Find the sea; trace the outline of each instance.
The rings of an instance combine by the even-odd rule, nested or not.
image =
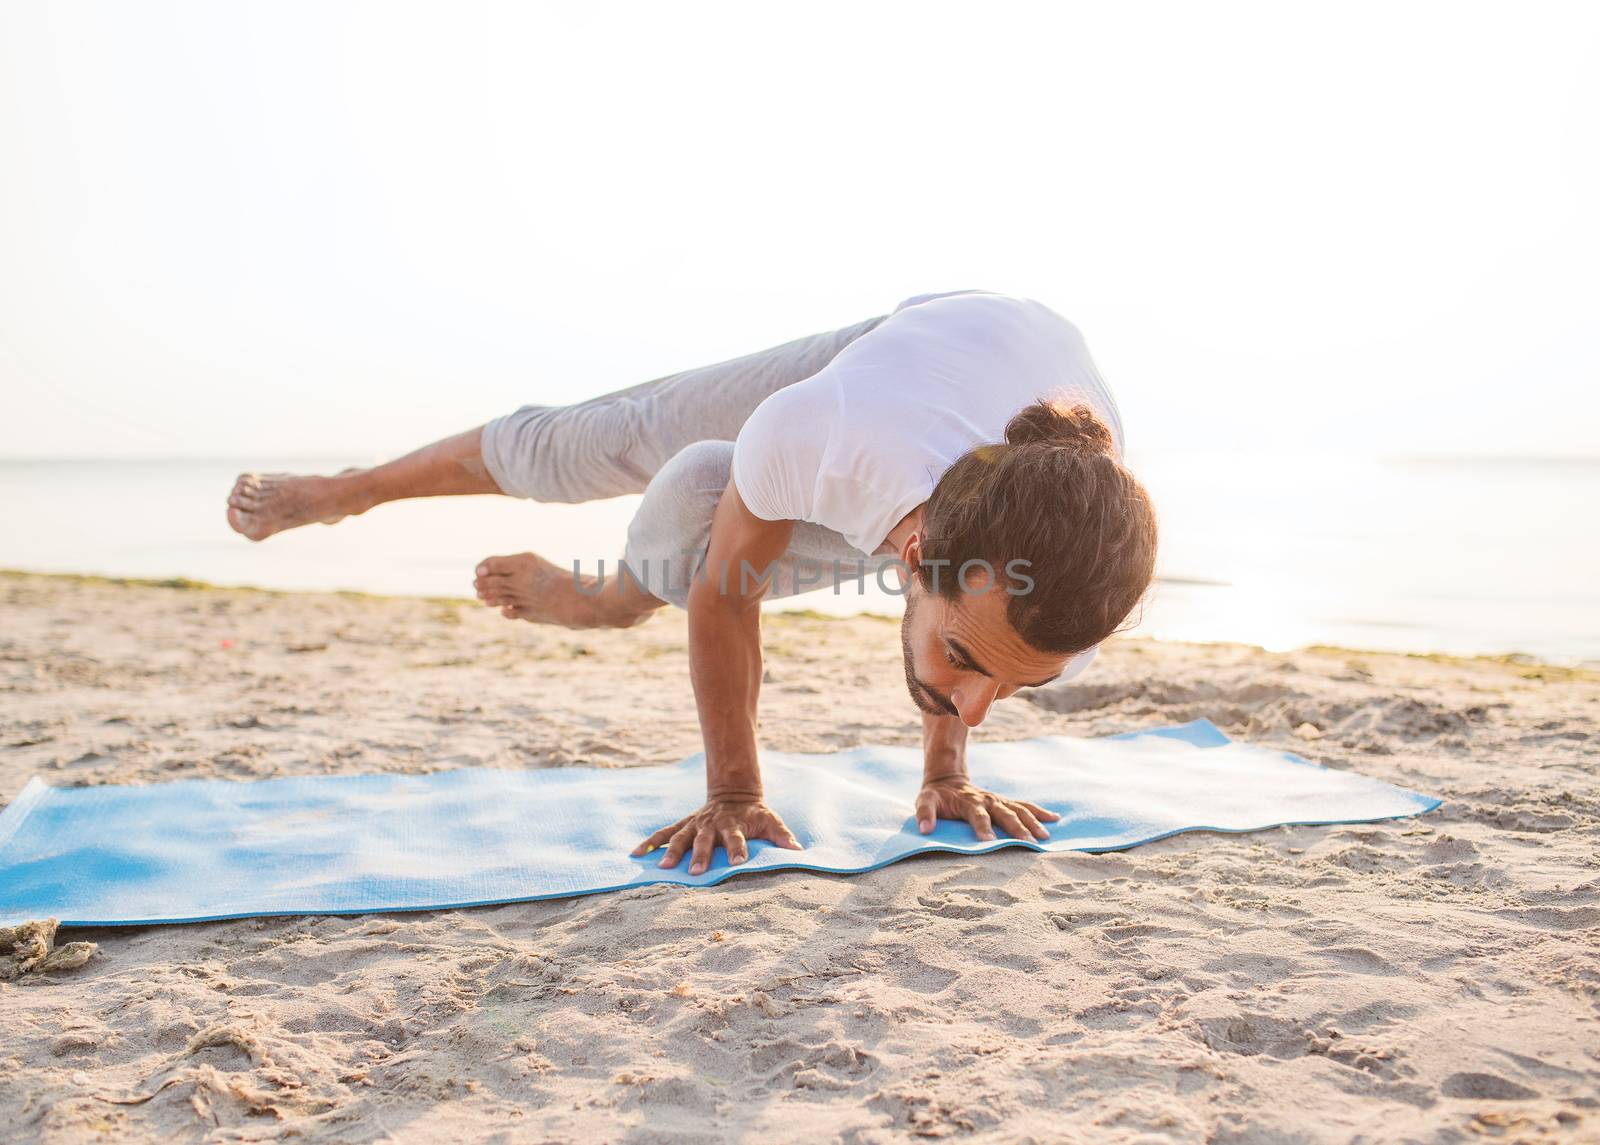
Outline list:
[[[1600,459],[1377,458],[1280,452],[1171,451],[1128,460],[1154,497],[1162,532],[1157,580],[1129,631],[1159,639],[1239,642],[1281,651],[1312,644],[1424,653],[1520,655],[1544,662],[1600,667]],[[637,497],[574,506],[544,505],[493,496],[421,500],[388,505],[334,527],[310,526],[254,544],[230,532],[223,517],[227,492],[239,471],[332,472],[373,458],[253,459],[195,460],[0,460],[0,568],[158,579],[180,578],[285,590],[349,590],[382,594],[470,597],[474,564],[484,555],[531,551],[594,573],[601,558],[614,568]],[[809,609],[829,614],[900,613],[900,597],[878,589],[871,579],[825,588],[768,607]]]

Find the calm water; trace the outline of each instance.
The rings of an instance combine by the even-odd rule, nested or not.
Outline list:
[[[1163,527],[1161,577],[1138,631],[1161,638],[1240,641],[1280,649],[1318,642],[1414,651],[1524,653],[1560,662],[1600,663],[1600,462],[1403,462],[1267,454],[1193,453],[1131,458],[1156,500]],[[545,506],[490,496],[392,504],[334,528],[310,527],[253,546],[226,529],[222,506],[238,461],[0,461],[0,567],[150,577],[172,576],[285,589],[355,589],[381,593],[471,596],[471,567],[483,555],[532,549],[562,563],[619,553],[636,497],[582,506]],[[813,591],[790,604],[831,612],[898,612],[896,597]],[[352,463],[349,458],[254,466],[324,472]]]

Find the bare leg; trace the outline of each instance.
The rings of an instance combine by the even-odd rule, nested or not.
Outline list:
[[[477,566],[475,585],[477,595],[486,605],[499,608],[504,617],[575,628],[628,627],[638,624],[666,603],[648,592],[631,579],[611,575],[602,584],[594,577],[575,577],[574,573],[530,552],[515,555],[488,557]]]
[[[501,493],[481,461],[481,427],[441,441],[372,469],[352,469],[331,477],[283,474],[242,474],[228,498],[228,522],[236,531],[257,542],[282,531],[315,522],[330,524],[387,502],[409,498]],[[507,617],[576,628],[626,627],[640,622],[665,603],[631,582],[619,583],[613,576],[599,592],[592,576],[576,581],[571,573],[531,553],[486,558],[477,568],[477,595]]]
[[[315,522],[333,524],[347,516],[363,513],[379,504],[400,499],[452,495],[492,494],[501,492],[483,464],[480,445],[481,427],[424,447],[401,458],[370,469],[352,469],[331,477],[284,474],[242,474],[228,497],[227,519],[233,530],[258,542],[276,533]]]

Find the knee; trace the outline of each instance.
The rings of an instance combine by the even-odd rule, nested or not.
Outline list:
[[[708,529],[717,504],[730,479],[733,443],[723,441],[703,441],[686,446],[668,460],[649,482],[634,521],[633,533],[693,541]]]
[[[657,598],[685,608],[691,572],[706,551],[714,511],[731,475],[732,442],[703,440],[685,447],[668,460],[651,480],[629,528],[624,558],[635,575],[642,577],[647,590]]]
[[[727,441],[699,441],[686,446],[671,457],[652,478],[646,496],[656,489],[691,495],[713,492],[720,494],[730,479],[734,444]]]

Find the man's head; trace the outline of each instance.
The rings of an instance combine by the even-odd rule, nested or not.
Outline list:
[[[951,598],[927,591],[914,581],[907,590],[901,633],[906,680],[912,699],[924,713],[959,716],[969,727],[981,723],[993,701],[1008,697],[1020,687],[1042,685],[1061,673],[1071,656],[1039,651],[1023,641],[1006,618],[1006,597],[997,585],[981,595],[976,584],[970,586],[974,591]]]
[[[921,526],[900,555],[912,571],[901,632],[908,689],[922,711],[959,716],[972,727],[982,721],[992,701],[1059,675],[1070,659],[1116,633],[1142,598],[1153,579],[1157,539],[1155,515],[1144,487],[1115,459],[1111,433],[1090,408],[1039,401],[1019,412],[1007,426],[1005,444],[980,446],[957,460],[941,477],[923,511]]]

